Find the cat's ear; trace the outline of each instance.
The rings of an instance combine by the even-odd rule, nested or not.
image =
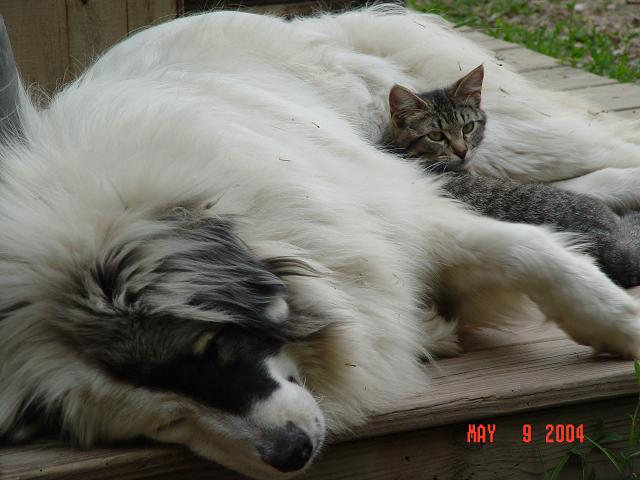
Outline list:
[[[417,96],[417,95],[407,88],[396,84],[391,88],[389,95],[389,103],[392,120],[395,124],[413,112],[420,110],[424,110],[427,106],[426,102]]]
[[[481,92],[484,75],[484,69],[482,64],[460,79],[448,89],[451,96],[457,99],[471,104],[476,107],[480,107],[481,97]]]

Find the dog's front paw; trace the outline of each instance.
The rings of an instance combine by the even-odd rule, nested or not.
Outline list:
[[[614,304],[609,315],[594,315],[591,319],[587,316],[579,323],[573,323],[570,327],[565,324],[563,326],[566,332],[578,343],[592,347],[598,353],[607,353],[630,359],[640,359],[640,312],[638,306],[633,302],[624,305]]]
[[[640,317],[637,315],[622,322],[616,322],[615,328],[610,329],[604,332],[599,340],[595,344],[591,345],[597,353],[606,353],[613,354],[628,359],[640,359]]]

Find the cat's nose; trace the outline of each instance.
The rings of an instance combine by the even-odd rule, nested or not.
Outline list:
[[[462,148],[458,149],[454,148],[454,152],[456,156],[457,156],[462,160],[464,160],[468,151],[468,149],[466,148]]]

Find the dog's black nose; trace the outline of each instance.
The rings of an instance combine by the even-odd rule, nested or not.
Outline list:
[[[285,428],[275,434],[269,446],[263,446],[260,453],[265,462],[281,472],[290,472],[300,470],[307,464],[313,453],[314,448],[309,436],[292,422],[288,422]]]

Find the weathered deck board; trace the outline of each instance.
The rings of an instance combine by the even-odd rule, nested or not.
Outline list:
[[[397,408],[375,417],[368,426],[355,432],[350,437],[336,440],[306,478],[313,479],[338,478],[332,475],[339,470],[341,478],[385,478],[385,472],[397,471],[398,478],[459,479],[450,475],[452,464],[467,475],[477,467],[474,479],[492,479],[514,467],[515,458],[520,458],[521,475],[513,478],[532,479],[541,472],[542,465],[532,446],[521,442],[522,423],[531,423],[539,431],[534,444],[549,465],[558,460],[566,446],[547,446],[539,436],[548,422],[593,424],[594,411],[606,419],[608,428],[622,431],[627,428],[626,413],[632,411],[635,398],[629,395],[637,391],[631,362],[610,358],[594,358],[588,348],[576,345],[554,327],[532,327],[499,332],[479,331],[465,335],[463,340],[468,352],[460,357],[440,361],[438,365],[426,367],[433,380],[423,394],[404,400]],[[179,448],[159,446],[75,451],[54,442],[30,447],[13,447],[0,451],[0,470],[7,480],[31,478],[63,479],[102,478],[140,479],[167,478],[188,472],[189,478],[236,479],[237,475],[202,460]],[[499,442],[481,449],[465,444],[465,423],[482,419],[498,425],[502,434]],[[547,408],[577,403],[581,405],[553,410]],[[620,407],[611,415],[614,404]],[[506,463],[493,460],[506,459]]]
[[[600,76],[570,67],[562,66],[548,69],[536,70],[526,73],[526,77],[531,80],[550,89],[561,90],[574,90],[584,88],[606,85],[617,84],[615,80]]]
[[[634,108],[626,110],[618,111],[615,113],[625,118],[627,118],[635,120],[640,120],[640,108]]]
[[[557,60],[547,56],[507,42],[499,40],[482,33],[470,30],[464,30],[465,36],[481,45],[494,50],[497,63],[504,62],[529,79],[545,88],[560,90],[570,90],[575,95],[579,95],[602,109],[603,113],[620,111],[620,115],[626,118],[638,119],[638,110],[640,110],[640,85],[627,83],[622,85],[614,80],[571,67],[561,65]]]
[[[492,418],[487,421],[496,424],[495,442],[484,446],[466,444],[466,424],[449,425],[423,430],[409,431],[396,435],[350,441],[328,446],[322,457],[307,474],[300,477],[306,480],[356,479],[449,480],[492,480],[510,478],[529,480],[540,480],[544,470],[552,468],[566,452],[568,445],[546,443],[544,425],[549,424],[584,424],[589,432],[592,428],[596,417],[606,418],[608,431],[624,435],[628,428],[627,413],[633,411],[635,399],[626,398],[608,402],[540,411],[524,415],[515,415]],[[183,449],[160,446],[92,450],[88,452],[75,452],[55,442],[40,445],[38,452],[14,448],[0,458],[18,466],[6,474],[5,480],[45,479],[52,480],[105,480],[109,479],[130,480],[154,479],[161,480],[189,478],[195,480],[238,480],[245,478],[219,466],[201,459]],[[616,478],[607,459],[597,455],[591,455],[589,465],[597,469],[599,479]],[[533,441],[529,444],[522,442],[522,429],[525,422],[533,426]],[[579,479],[577,467],[570,466],[562,479]],[[33,461],[34,453],[42,462]]]
[[[566,445],[544,443],[543,433],[546,423],[586,423],[588,432],[597,418],[603,418],[609,431],[625,435],[629,426],[627,414],[634,410],[637,388],[631,362],[605,357],[594,357],[589,349],[575,344],[555,327],[531,326],[510,331],[477,331],[462,337],[467,353],[458,358],[446,359],[425,367],[432,380],[424,393],[401,401],[396,407],[373,418],[370,424],[329,445],[321,458],[303,478],[310,480],[346,479],[489,480],[508,478],[512,480],[532,480],[542,478],[544,468],[551,469],[568,449]],[[4,480],[35,479],[97,480],[115,478],[126,480],[187,478],[194,479],[236,480],[243,477],[176,447],[151,445],[78,451],[56,442],[42,442],[34,445],[0,448],[0,478]],[[498,62],[508,62],[530,79],[546,87],[567,90],[586,98],[607,113],[593,113],[640,119],[640,85],[619,85],[612,80],[560,65],[553,59],[469,30],[467,35],[480,44],[497,52]],[[466,444],[465,425],[480,419],[497,424],[496,443],[481,447]],[[616,478],[607,460],[596,454],[589,463],[597,468],[599,479]],[[532,423],[535,434],[532,444],[522,443],[522,423]],[[577,467],[571,464],[562,479],[579,478]]]
[[[383,435],[482,418],[525,411],[632,394],[638,390],[633,374],[631,362],[610,358],[594,358],[589,348],[577,345],[557,329],[548,326],[543,329],[530,329],[502,334],[493,339],[495,332],[483,332],[484,340],[472,334],[465,337],[466,355],[438,362],[439,371],[435,366],[428,366],[427,370],[432,381],[424,393],[404,400],[399,408],[374,417],[367,427],[357,432],[359,437]]]
[[[496,52],[495,57],[499,65],[502,61],[513,67],[516,72],[523,73],[530,72],[538,70],[556,68],[560,66],[556,59],[531,51],[522,47]]]
[[[578,90],[576,93],[591,101],[595,104],[602,105],[609,110],[626,110],[632,108],[640,107],[640,86],[633,84],[613,84]]]
[[[515,44],[507,42],[503,40],[495,38],[479,32],[473,31],[469,31],[464,35],[470,39],[486,48],[495,52],[506,50],[521,48],[521,47]]]

